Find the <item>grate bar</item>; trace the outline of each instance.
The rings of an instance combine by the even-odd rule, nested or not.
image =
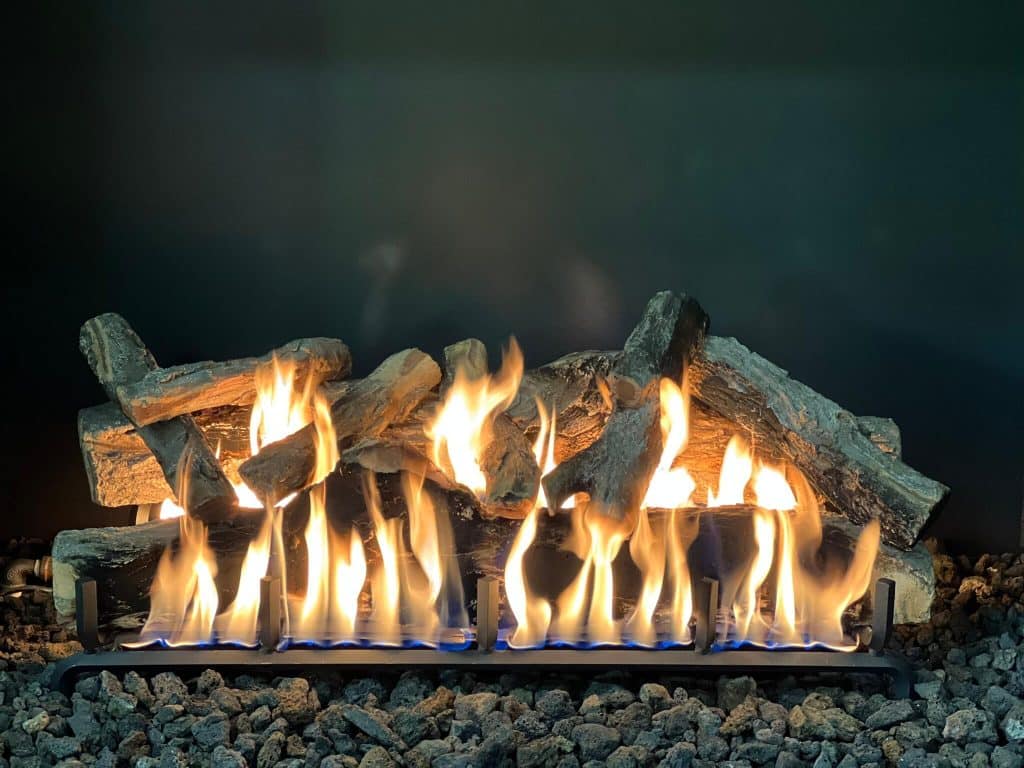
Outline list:
[[[894,694],[902,699],[910,696],[910,667],[901,657],[883,652],[885,641],[891,632],[895,586],[891,580],[880,579],[876,585],[871,653],[818,650],[714,650],[718,605],[718,582],[707,578],[700,585],[695,645],[690,649],[597,648],[591,649],[550,648],[530,650],[497,649],[498,587],[496,580],[483,577],[478,583],[477,648],[455,651],[414,648],[294,648],[276,650],[281,639],[281,580],[269,576],[261,581],[260,647],[252,649],[230,648],[157,648],[96,652],[96,582],[78,582],[78,629],[87,652],[63,659],[54,666],[53,685],[69,692],[78,676],[106,669],[115,672],[133,670],[143,673],[171,670],[193,673],[209,668],[292,673],[308,672],[312,668],[356,669],[377,668],[465,668],[481,670],[519,669],[610,668],[644,669],[699,673],[860,673],[888,675],[892,680]]]

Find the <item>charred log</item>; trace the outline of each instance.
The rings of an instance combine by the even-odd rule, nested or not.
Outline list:
[[[717,413],[738,425],[758,448],[788,460],[805,474],[812,486],[851,521],[862,524],[875,517],[879,520],[885,541],[903,549],[911,549],[919,533],[948,494],[948,487],[928,478],[900,461],[894,452],[885,452],[863,430],[863,421],[805,385],[790,378],[787,372],[747,349],[733,338],[710,337],[692,366],[690,379],[693,395]]]
[[[136,426],[140,437],[156,458],[169,487],[176,489],[187,487],[188,498],[178,502],[186,504],[195,517],[205,520],[220,519],[229,515],[234,505],[234,490],[223,472],[209,444],[191,416],[184,415],[146,426]],[[83,325],[80,335],[80,349],[110,398],[124,408],[118,388],[136,383],[158,368],[155,359],[138,336],[121,316],[109,313],[91,319]],[[179,470],[183,470],[187,477],[179,478]]]
[[[544,489],[551,505],[558,509],[564,500],[576,493],[584,493],[607,514],[620,519],[640,506],[661,454],[659,383],[663,376],[679,382],[686,367],[701,345],[709,323],[708,317],[696,301],[685,295],[661,292],[649,302],[640,322],[629,336],[622,351],[613,364],[609,378],[614,404],[614,409],[600,437],[586,449],[566,460],[544,478]]]
[[[202,410],[224,406],[246,406],[253,402],[256,394],[254,377],[257,368],[275,359],[296,365],[296,377],[301,381],[311,376],[316,382],[345,378],[351,370],[351,356],[346,345],[339,340],[327,338],[307,338],[293,341],[263,356],[221,362],[209,361],[152,370],[137,380],[117,386],[117,399],[133,423],[142,426]]]
[[[166,549],[177,544],[180,533],[180,520],[170,519],[130,526],[61,531],[55,538],[52,551],[54,562],[53,595],[56,610],[63,615],[72,615],[75,607],[75,580],[86,577],[97,579],[100,622],[106,624],[130,614],[146,613],[149,607],[149,591],[161,557]],[[213,523],[208,526],[209,544],[216,558],[218,572],[217,583],[222,606],[229,604],[237,585],[238,575],[250,542],[256,537],[262,524],[262,516],[253,515]],[[298,545],[299,529],[288,529],[289,546],[285,547],[289,570],[299,570],[305,557]]]
[[[378,436],[390,425],[402,421],[417,408],[438,384],[441,377],[440,369],[430,357],[416,349],[409,349],[391,356],[366,378],[352,384],[331,407],[332,420],[341,450],[361,438]],[[254,457],[242,464],[239,471],[242,478],[259,497],[273,502],[308,486],[315,467],[315,431],[310,425],[291,436],[265,447]]]
[[[555,460],[561,462],[590,446],[599,437],[612,410],[612,401],[606,382],[619,352],[586,351],[569,354],[538,368],[526,371],[515,400],[505,412],[529,438],[535,435],[540,424],[536,402],[541,401],[549,411],[555,414],[556,437],[555,442]]]

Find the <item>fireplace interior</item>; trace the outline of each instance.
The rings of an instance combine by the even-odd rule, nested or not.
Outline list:
[[[260,357],[162,368],[123,317],[106,313],[84,323],[79,345],[110,401],[80,412],[79,439],[94,501],[138,507],[136,526],[62,531],[53,545],[53,596],[59,613],[76,617],[93,650],[102,636],[137,663],[189,663],[184,651],[272,650],[285,665],[288,652],[333,650],[323,663],[425,663],[638,664],[688,665],[708,654],[734,665],[817,665],[827,656],[892,672],[895,665],[863,660],[861,650],[878,652],[893,623],[926,620],[934,594],[931,556],[916,539],[949,490],[903,463],[897,425],[887,419],[855,416],[732,339],[711,336],[708,316],[695,298],[668,290],[653,297],[619,351],[581,351],[529,370],[515,338],[508,341],[499,369],[489,372],[485,345],[472,338],[447,346],[441,365],[416,348],[394,353],[363,379],[351,379],[351,351],[339,339],[301,338]],[[208,663],[234,663],[225,653]]]

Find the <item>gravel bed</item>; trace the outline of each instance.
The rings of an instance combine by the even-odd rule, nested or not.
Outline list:
[[[505,766],[577,768],[704,768],[711,765],[840,768],[887,765],[1014,768],[1024,765],[1024,557],[987,555],[975,561],[934,556],[939,587],[931,623],[898,628],[892,643],[917,665],[913,699],[892,700],[874,677],[701,678],[610,673],[599,676],[509,674],[490,677],[455,671],[353,678],[325,675],[301,678],[224,677],[214,669],[187,680],[168,672],[146,679],[130,672],[121,679],[107,672],[80,680],[70,699],[46,687],[54,661],[79,649],[68,629],[55,624],[46,593],[3,598],[0,616],[0,768],[33,768],[40,766],[269,768],[447,768]]]

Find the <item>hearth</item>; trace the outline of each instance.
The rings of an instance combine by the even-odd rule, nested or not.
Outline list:
[[[931,557],[915,539],[948,491],[903,463],[898,428],[887,419],[854,416],[731,339],[708,336],[708,317],[695,299],[665,291],[653,297],[621,350],[576,352],[539,368],[525,369],[523,353],[512,339],[495,374],[489,373],[485,346],[472,338],[445,348],[443,368],[416,348],[394,354],[363,379],[350,380],[350,350],[337,339],[302,339],[259,358],[161,368],[123,317],[102,314],[82,327],[81,348],[111,401],[80,413],[80,440],[93,499],[99,504],[138,506],[137,526],[63,531],[54,542],[54,600],[60,613],[75,613],[88,653],[61,663],[59,676],[97,668],[249,666],[295,669],[310,664],[428,666],[623,666],[750,670],[803,668],[888,673],[905,693],[906,670],[882,649],[893,623],[926,619],[933,592]],[[130,631],[114,651],[97,652],[99,624]]]

